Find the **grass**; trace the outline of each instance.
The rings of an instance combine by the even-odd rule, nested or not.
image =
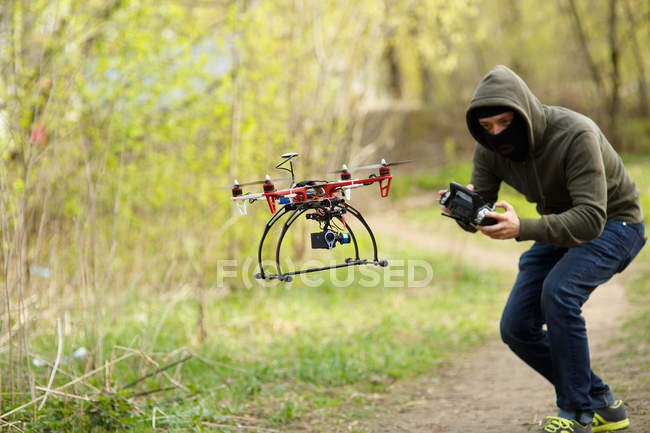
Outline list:
[[[650,391],[650,270],[647,269],[650,254],[646,253],[640,259],[644,265],[644,269],[640,269],[634,277],[629,283],[627,292],[630,303],[633,306],[624,324],[625,338],[625,349],[622,353],[626,355],[626,358],[631,359],[638,370],[638,375],[634,376],[634,380],[638,386],[642,386],[646,391]]]
[[[107,360],[138,349],[138,353],[87,381],[103,391],[84,403],[51,395],[44,409],[35,413],[32,406],[25,409],[13,420],[20,420],[23,431],[149,431],[156,408],[156,425],[172,432],[203,428],[212,431],[231,431],[225,426],[241,422],[273,429],[318,415],[343,422],[350,416],[343,408],[353,405],[359,409],[367,398],[398,379],[429,372],[455,352],[479,343],[488,331],[495,304],[501,300],[504,290],[497,275],[449,264],[442,255],[404,247],[394,247],[387,258],[398,266],[368,269],[377,276],[355,272],[351,283],[337,288],[329,278],[315,288],[300,279],[291,284],[228,291],[213,289],[203,294],[207,327],[203,340],[198,333],[199,313],[196,289],[157,295],[150,291],[134,292],[105,306],[110,317],[105,324],[104,347],[113,349]],[[435,273],[432,284],[409,283],[399,259],[406,257],[420,260]],[[33,343],[43,358],[53,361],[56,350],[51,344],[56,335],[44,333]],[[125,385],[191,353],[194,357],[170,369],[129,387]],[[82,361],[68,360],[62,366],[71,376],[79,376],[90,367]],[[37,385],[44,386],[51,371],[48,367],[35,368]],[[69,356],[75,348],[85,344],[81,336],[66,341],[64,353]],[[68,392],[77,395],[93,395],[87,386],[72,386]],[[351,269],[340,269],[334,280],[345,281]],[[63,385],[71,379],[58,374],[53,386]],[[15,407],[4,402],[3,412]]]
[[[619,337],[610,342],[613,350],[595,363],[594,369],[606,372],[606,377],[618,398],[624,399],[634,431],[650,431],[650,413],[647,408],[650,403],[650,291],[650,250],[646,246],[631,265],[622,275],[626,290],[629,306],[623,321],[622,331]]]
[[[624,326],[626,348],[620,355],[628,360],[630,365],[634,366],[637,373],[632,379],[635,385],[639,387],[646,396],[650,393],[650,272],[649,268],[650,260],[650,247],[646,244],[628,271],[633,273],[627,277],[627,293],[631,308],[630,315],[626,318]],[[650,218],[650,173],[647,168],[650,163],[650,155],[625,156],[624,161],[631,175],[637,184],[641,193],[641,202],[644,213],[647,237]]]

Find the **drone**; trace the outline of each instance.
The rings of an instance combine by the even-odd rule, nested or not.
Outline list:
[[[300,155],[296,153],[286,153],[281,155],[282,161],[274,168],[286,171],[290,174],[290,178],[271,179],[267,174],[265,180],[245,183],[240,183],[235,179],[234,184],[228,187],[232,192],[232,200],[236,208],[242,216],[247,214],[246,204],[261,200],[266,200],[271,214],[262,234],[258,250],[259,273],[254,274],[255,278],[291,282],[294,275],[352,266],[367,265],[388,266],[387,260],[379,260],[376,239],[370,227],[359,211],[349,204],[352,189],[375,184],[379,185],[380,195],[383,199],[388,196],[392,179],[389,167],[414,161],[402,161],[387,163],[383,158],[379,164],[350,168],[344,164],[341,169],[330,173],[337,173],[341,176],[338,181],[316,180],[305,180],[296,182],[293,160]],[[338,244],[353,244],[355,257],[345,259],[343,263],[288,272],[283,272],[280,262],[280,255],[283,239],[290,228],[303,214],[306,219],[319,223],[321,231],[311,234],[311,248],[332,250]],[[262,251],[264,243],[273,226],[284,219],[275,250],[275,273],[264,269],[262,258]],[[351,215],[359,221],[367,232],[372,242],[373,252],[372,259],[361,259],[356,236],[346,221],[346,215]],[[379,174],[370,174],[367,178],[352,179],[352,171],[379,169]],[[264,192],[243,194],[243,186],[261,184]],[[280,190],[276,189],[274,182],[280,180],[291,180],[290,188]]]

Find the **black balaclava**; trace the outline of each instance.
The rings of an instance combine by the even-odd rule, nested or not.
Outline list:
[[[478,124],[478,119],[495,116],[507,111],[512,111],[514,115],[512,122],[503,130],[499,133],[495,135],[481,127],[480,129],[484,143],[490,149],[504,157],[517,161],[523,161],[527,158],[529,145],[528,130],[525,120],[518,112],[507,106],[495,106],[493,107],[481,107],[474,110],[474,117]]]

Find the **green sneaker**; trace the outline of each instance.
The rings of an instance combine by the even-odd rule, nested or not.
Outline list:
[[[542,429],[540,433],[592,433],[592,428],[591,424],[584,425],[572,419],[563,418],[555,416],[548,416],[546,426]]]
[[[604,408],[596,409],[593,421],[593,432],[603,432],[623,429],[629,426],[630,422],[627,416],[625,406],[621,400],[617,400],[614,404]]]

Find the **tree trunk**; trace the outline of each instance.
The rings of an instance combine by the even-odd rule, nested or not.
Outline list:
[[[609,29],[609,44],[611,67],[611,87],[610,100],[608,109],[609,119],[609,129],[614,143],[618,142],[618,125],[617,120],[620,109],[620,87],[619,50],[617,31],[617,23],[618,19],[616,6],[617,0],[610,0]]]
[[[385,56],[388,66],[388,86],[391,96],[394,100],[400,100],[402,96],[402,77],[397,51],[392,41],[389,41],[387,48],[386,46]]]
[[[588,66],[594,83],[599,96],[603,97],[606,95],[603,83],[603,80],[600,74],[599,69],[594,60],[589,49],[589,46],[585,32],[583,28],[582,21],[574,0],[568,0],[569,9],[574,22],[575,30]]]
[[[634,60],[637,70],[638,109],[638,115],[644,117],[650,115],[650,110],[648,100],[648,92],[644,61],[644,56],[642,55],[636,31],[637,27],[637,23],[629,1],[624,1],[624,5],[627,18],[630,28],[630,39]]]

